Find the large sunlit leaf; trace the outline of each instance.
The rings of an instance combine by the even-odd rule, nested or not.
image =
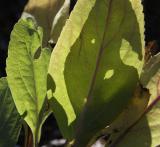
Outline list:
[[[18,139],[20,130],[21,128],[22,122],[19,114],[16,108],[13,100],[11,94],[6,78],[1,78],[0,81],[0,147],[11,147],[15,146],[16,143]]]
[[[89,13],[94,5],[95,1],[87,1],[87,2],[86,6],[85,4],[86,1],[78,1],[75,10],[78,13],[72,13],[70,17],[75,19],[75,22],[71,22],[74,20],[70,19],[69,19],[67,23],[59,40],[60,40],[58,44],[59,48],[61,48],[60,50],[60,54],[55,58],[63,60],[63,62],[58,61],[54,64],[53,57],[53,55],[50,61],[50,65],[48,79],[48,88],[49,92],[51,92],[50,98],[53,105],[53,110],[54,112],[63,135],[66,138],[72,139],[73,137],[73,129],[72,125],[76,117],[75,113],[72,106],[69,98],[67,94],[67,90],[64,82],[65,82],[64,76],[61,73],[59,76],[61,77],[58,77],[58,73],[56,70],[61,70],[59,71],[63,72],[65,59],[66,58],[69,51],[68,49],[76,40],[78,36],[79,36],[84,24],[86,21],[89,14]],[[58,79],[56,80],[59,86],[55,87],[55,83],[53,79],[53,73],[56,73]],[[55,98],[51,95],[54,93],[55,89],[59,89],[57,94],[59,94],[59,96]],[[67,35],[72,35],[72,28],[73,27],[75,28],[73,32],[75,36],[71,38]],[[63,50],[66,45],[67,50]],[[60,47],[64,45],[64,47],[62,48]],[[82,6],[83,8],[83,14],[82,11]],[[69,25],[72,24],[72,27]],[[70,39],[71,39],[72,40],[67,40]],[[80,23],[81,25],[78,24]]]
[[[8,82],[17,108],[20,114],[24,116],[24,120],[27,122],[31,129],[36,143],[38,142],[40,134],[40,128],[45,118],[48,113],[44,112],[46,93],[46,87],[47,75],[48,65],[50,57],[50,49],[46,48],[42,48],[42,38],[43,36],[42,29],[35,24],[32,19],[21,19],[15,26],[11,34],[11,40],[9,44],[9,49],[7,63],[7,69]]]
[[[40,1],[34,0],[29,0],[29,1],[24,10],[25,13],[26,12],[28,13],[34,17],[38,24],[40,26],[44,28],[44,38],[43,43],[46,45],[51,38],[55,44],[56,43],[62,29],[69,15],[70,1],[71,0],[38,0]],[[22,14],[24,15],[26,13]]]
[[[55,86],[52,90],[53,96],[53,101],[57,101],[55,105],[61,109],[60,113],[54,111],[63,134],[66,134],[67,126],[69,130],[74,123],[76,135],[76,147],[80,146],[85,146],[94,135],[113,121],[122,111],[132,97],[137,85],[142,67],[142,60],[144,44],[144,28],[142,8],[141,4],[139,0],[103,0],[105,1],[93,0],[89,1],[83,0],[79,0],[71,14],[63,30],[56,46],[52,54],[50,62],[49,71],[50,76]],[[59,117],[60,114],[65,117]],[[62,125],[62,120],[65,125]]]

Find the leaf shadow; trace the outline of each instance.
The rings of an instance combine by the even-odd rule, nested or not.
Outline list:
[[[51,89],[52,96],[49,97],[49,103],[50,107],[54,113],[54,115],[57,121],[57,123],[61,132],[63,136],[64,137],[69,140],[73,139],[74,135],[74,121],[70,124],[69,124],[67,115],[62,105],[62,103],[61,105],[53,95],[54,91],[55,93],[56,86],[54,81],[50,74],[48,74],[47,77],[47,91],[50,91]],[[70,131],[66,131],[66,129],[68,130]]]

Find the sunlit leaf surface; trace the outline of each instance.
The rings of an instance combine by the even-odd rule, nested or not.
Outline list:
[[[54,89],[48,88],[52,91],[53,97],[51,98],[54,103],[53,109],[61,130],[65,137],[70,138],[68,132],[71,132],[76,139],[75,144],[76,147],[81,147],[86,146],[91,138],[102,129],[108,125],[121,113],[132,97],[137,85],[142,68],[144,41],[144,27],[142,9],[142,7],[139,0],[106,0],[102,1],[96,0],[79,0],[71,14],[63,30],[51,57],[49,69],[50,85],[51,83],[55,85]],[[58,107],[60,111],[54,109],[54,107]]]
[[[40,135],[40,130],[42,123],[48,114],[46,114],[42,108],[45,104],[46,93],[47,87],[46,89],[47,75],[48,65],[51,51],[47,48],[42,48],[42,36],[43,38],[42,28],[36,26],[32,19],[21,19],[15,26],[12,32],[11,36],[11,40],[9,44],[9,49],[7,63],[7,71],[8,81],[11,91],[14,100],[19,113],[23,115],[24,119],[30,127],[33,133],[34,138],[36,143],[38,142]]]

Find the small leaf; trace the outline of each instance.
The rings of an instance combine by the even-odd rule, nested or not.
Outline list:
[[[6,78],[1,78],[0,81],[0,146],[3,147],[11,147],[15,146],[15,145],[18,140],[19,135],[22,123],[22,121],[20,117],[19,113],[18,113],[11,95],[10,88],[9,90],[8,84]]]
[[[62,115],[67,118],[66,127],[59,125],[64,135],[70,128],[73,124],[75,139],[76,137],[75,146],[78,147],[86,146],[92,138],[96,134],[112,122],[124,109],[133,95],[139,80],[139,75],[142,69],[143,53],[142,49],[144,48],[144,20],[142,10],[142,6],[138,0],[121,0],[123,1],[115,0],[106,0],[102,1],[96,0],[89,1],[83,0],[79,0],[71,14],[63,30],[56,46],[52,53],[49,69],[49,73],[56,86],[53,92],[53,101],[57,101],[57,106],[59,103]],[[54,111],[59,123],[63,121],[63,117],[58,116],[59,114]],[[107,75],[110,70],[112,74]]]
[[[40,138],[40,132],[41,132],[40,128],[46,116],[44,116],[44,112],[43,108],[45,104],[44,103],[46,99],[46,89],[47,75],[48,65],[50,57],[50,50],[46,48],[42,48],[42,28],[36,26],[32,19],[21,19],[15,26],[11,34],[11,40],[9,44],[9,49],[7,63],[7,68],[8,82],[18,111],[21,115],[26,114],[24,119],[30,127],[32,131],[34,139],[36,145]]]

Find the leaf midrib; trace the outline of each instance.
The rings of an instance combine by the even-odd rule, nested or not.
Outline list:
[[[95,83],[99,67],[101,59],[102,54],[104,49],[106,45],[104,43],[106,34],[107,30],[106,32],[108,25],[108,24],[110,17],[112,8],[112,4],[113,0],[110,0],[109,2],[108,11],[107,13],[105,26],[103,35],[102,40],[101,46],[100,47],[99,52],[97,56],[96,66],[92,77],[90,88],[88,93],[87,100],[89,102],[92,100],[91,97]]]
[[[25,87],[29,94],[31,98],[35,104],[36,108],[36,117],[38,121],[38,98],[36,96],[37,96],[36,83],[35,78],[34,63],[34,58],[33,60],[27,48],[26,42],[22,42],[25,44],[26,48],[25,48],[27,52],[28,57],[31,62],[32,70],[32,74],[34,81],[34,87],[35,95],[35,100],[34,97],[30,92],[30,91],[25,83],[25,80],[24,82],[23,77],[21,73],[21,68],[19,68],[19,70],[20,76],[23,82]],[[28,47],[31,49],[31,46]],[[19,64],[18,67],[20,67]],[[19,63],[20,65],[20,62]]]

